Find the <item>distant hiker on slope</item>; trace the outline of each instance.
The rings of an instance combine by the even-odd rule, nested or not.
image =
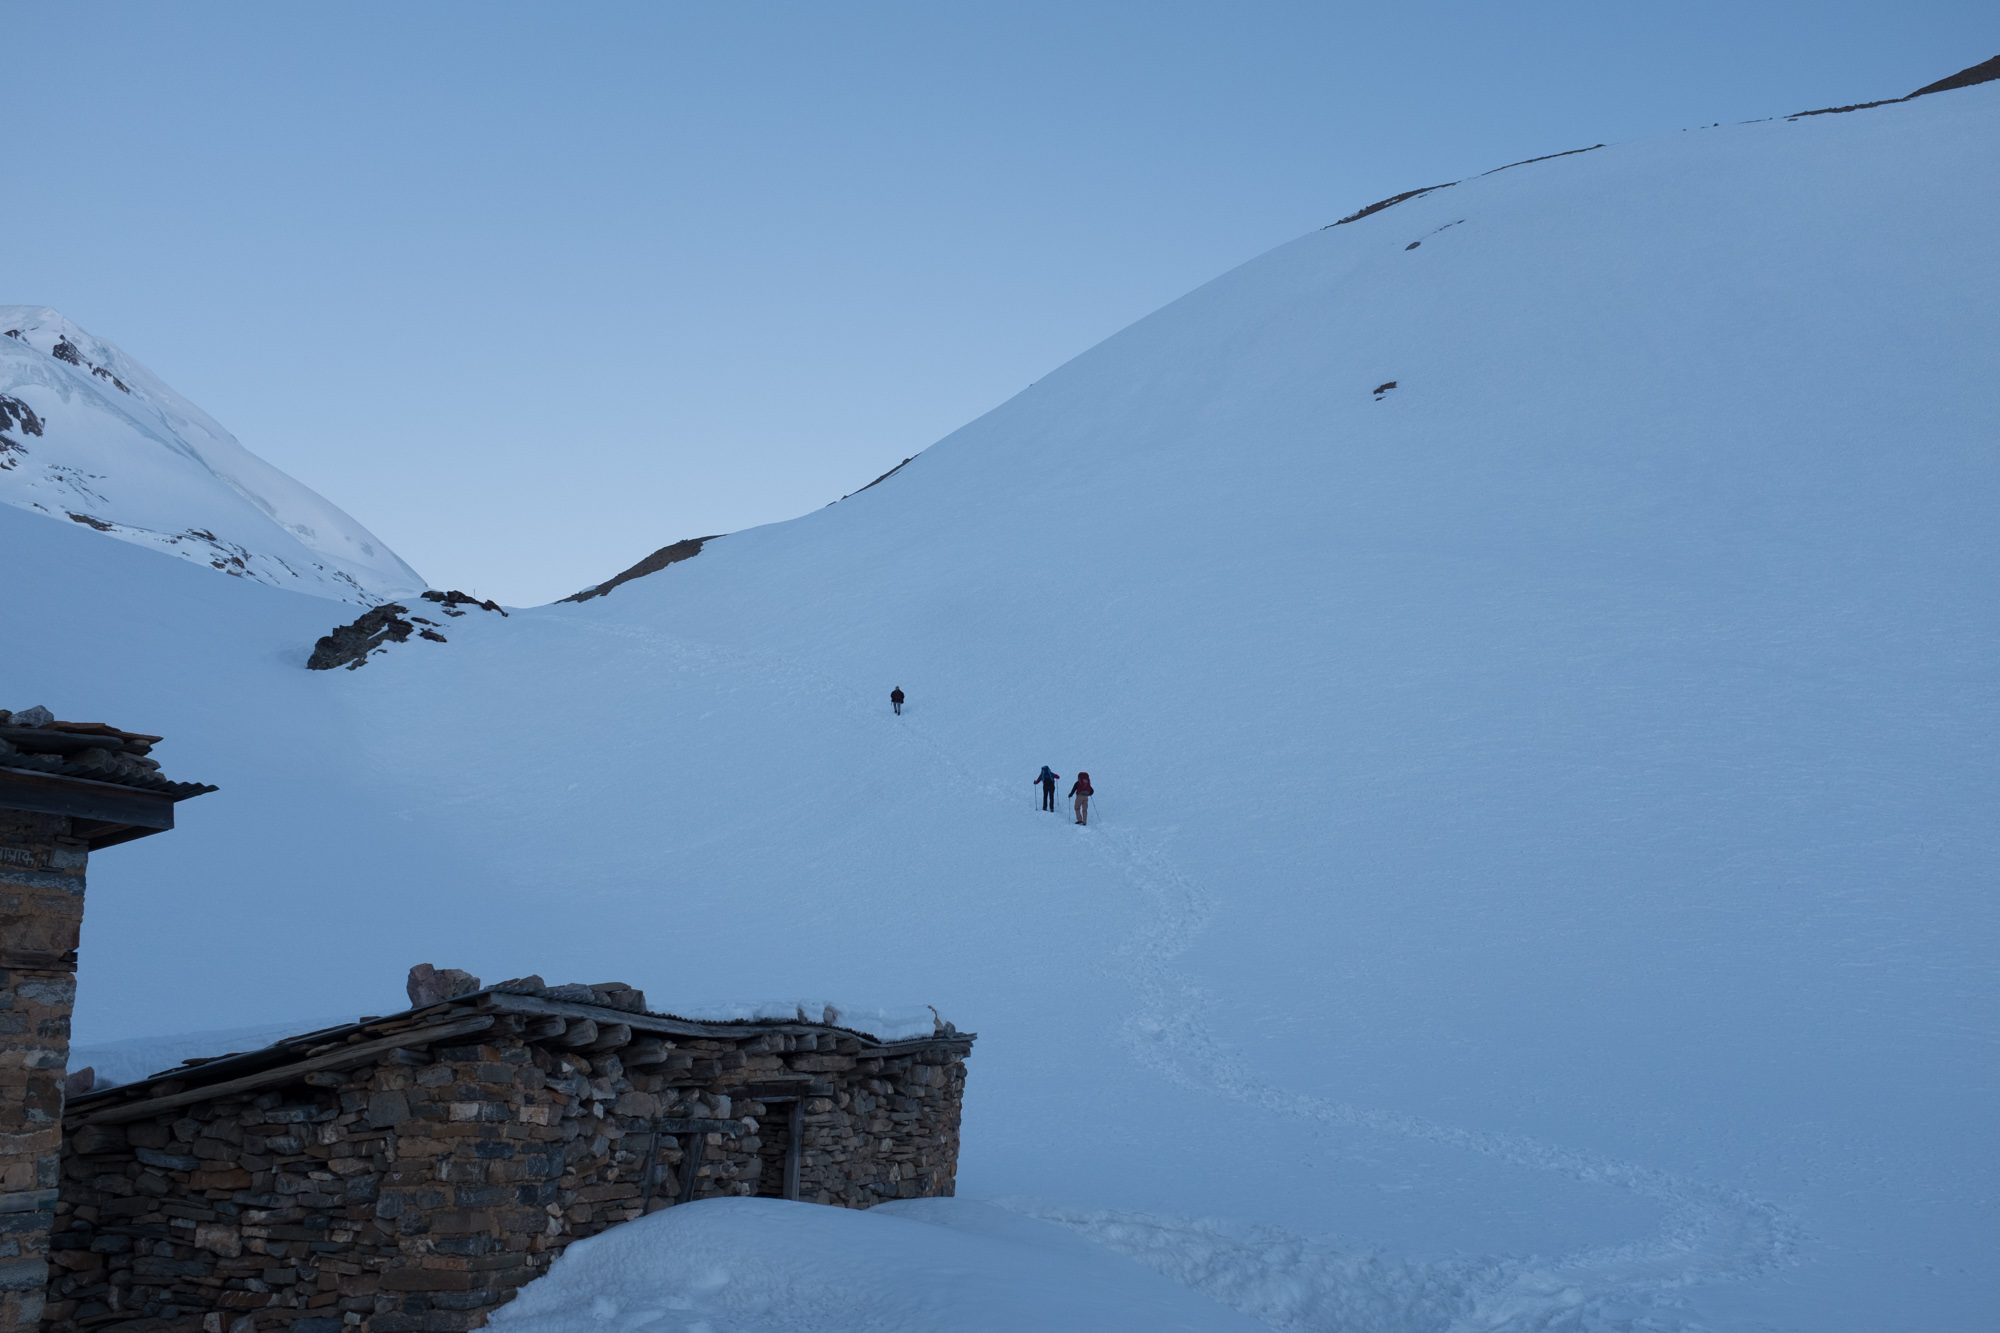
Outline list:
[[[1094,794],[1088,772],[1079,772],[1069,792],[1074,799],[1075,822],[1079,825],[1087,825],[1089,799]]]
[[[890,699],[895,714],[900,716],[905,698],[905,694],[899,685],[891,690]]]
[[[1038,776],[1034,781],[1042,787],[1042,810],[1050,812],[1055,811],[1055,789],[1060,777],[1047,766],[1043,765]]]

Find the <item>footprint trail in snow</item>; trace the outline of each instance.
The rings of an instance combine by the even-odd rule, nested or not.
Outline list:
[[[1800,1240],[1796,1225],[1769,1201],[1643,1165],[1549,1145],[1527,1137],[1453,1126],[1406,1114],[1345,1104],[1264,1081],[1202,1021],[1207,1004],[1199,986],[1176,965],[1214,914],[1213,899],[1151,844],[1123,824],[1104,825],[1101,819],[1079,835],[1080,847],[1134,887],[1145,908],[1142,924],[1116,955],[1138,1001],[1122,1032],[1136,1060],[1189,1092],[1225,1099],[1313,1129],[1337,1150],[1343,1131],[1371,1132],[1467,1152],[1517,1167],[1627,1192],[1660,1205],[1666,1215],[1657,1236],[1553,1257],[1410,1266],[1267,1227],[1238,1227],[1209,1220],[1049,1209],[1015,1200],[1025,1210],[1074,1228],[1277,1328],[1291,1330],[1421,1329],[1429,1333],[1697,1333],[1671,1313],[1675,1291],[1695,1284],[1743,1280],[1790,1262]],[[763,679],[782,692],[846,712],[857,695],[803,664],[691,643],[638,627],[587,621],[597,631],[638,642],[690,672]],[[1014,785],[972,773],[925,731],[920,716],[904,715],[892,734],[960,791],[1015,808],[1021,799]]]

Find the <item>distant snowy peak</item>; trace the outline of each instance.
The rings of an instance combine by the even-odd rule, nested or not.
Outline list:
[[[242,447],[223,427],[118,348],[46,307],[0,306],[0,500],[266,584],[367,605],[424,588],[422,578],[362,525],[317,494]]]

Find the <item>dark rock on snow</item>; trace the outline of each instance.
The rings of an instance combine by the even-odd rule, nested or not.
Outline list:
[[[25,436],[41,436],[44,432],[43,422],[24,401],[0,393],[0,470],[7,470],[17,466],[17,460],[8,455],[28,453],[25,445],[9,436],[6,431],[16,429]]]
[[[423,600],[441,604],[444,615],[461,616],[467,613],[456,608],[464,606],[472,606],[486,611],[497,612],[503,616],[507,615],[504,609],[490,599],[478,599],[459,590],[427,590],[421,594]]]
[[[308,670],[329,670],[341,667],[355,669],[388,644],[406,642],[413,634],[433,642],[447,642],[446,636],[430,628],[419,628],[437,623],[421,616],[412,617],[410,607],[392,601],[372,608],[352,621],[319,638],[307,663]],[[505,610],[489,599],[477,599],[459,590],[427,590],[421,595],[424,600],[438,605],[444,615],[463,617],[465,606],[507,615]]]
[[[0,393],[0,432],[15,428],[25,435],[40,436],[44,433],[43,423],[30,406],[22,400]]]
[[[674,563],[691,558],[700,553],[705,543],[717,539],[711,536],[682,540],[661,548],[610,579],[561,600],[565,602],[582,602],[607,594],[624,583],[659,571]]]
[[[416,627],[406,617],[409,608],[394,602],[372,608],[348,624],[336,628],[318,640],[306,666],[312,670],[328,670],[343,666],[352,669],[362,665],[369,655],[387,643],[406,641]]]
[[[1795,113],[1786,119],[1796,120],[1806,117],[1863,111],[1910,101],[1917,98],[1973,86],[2000,78],[2000,56],[1996,56],[1900,97],[1816,109]]]

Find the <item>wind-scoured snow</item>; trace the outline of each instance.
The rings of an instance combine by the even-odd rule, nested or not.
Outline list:
[[[300,671],[324,604],[192,570],[0,509],[0,557],[57,571],[13,590],[8,612],[67,632],[0,644],[8,700],[166,734],[166,770],[222,789],[182,807],[177,832],[94,858],[77,1022],[84,1040],[396,1007],[409,963],[641,984],[657,1008],[707,996],[821,994],[886,1010],[927,1002],[979,1038],[968,1087],[960,1193],[1064,1228],[1271,1328],[1359,1333],[1846,1333],[1983,1327],[2000,1301],[1995,1265],[1999,690],[2000,441],[2000,88],[1984,86],[1849,115],[1698,131],[1481,176],[1281,246],[1105,342],[852,499],[797,521],[738,534],[593,602],[456,622],[448,645],[347,672]],[[1096,781],[1092,826],[1036,810],[1039,764]],[[801,1266],[848,1242],[802,1239]]]
[[[27,406],[38,429],[24,430],[0,415],[0,500],[269,585],[364,603],[423,589],[425,583],[395,553],[339,508],[250,452],[210,417],[116,347],[45,307],[0,306],[0,408],[10,399]]]

